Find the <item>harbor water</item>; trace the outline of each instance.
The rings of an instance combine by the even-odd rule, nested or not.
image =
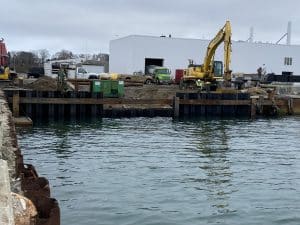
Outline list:
[[[36,125],[32,128],[18,130],[18,141],[24,155],[24,161],[35,165],[40,176],[44,176],[49,179],[53,196],[59,201],[61,212],[61,225],[158,225],[233,224],[300,225],[300,117],[293,117],[276,119],[175,121],[170,118],[157,118],[102,119],[77,123],[56,122]]]

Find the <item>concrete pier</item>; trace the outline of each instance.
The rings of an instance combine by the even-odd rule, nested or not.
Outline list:
[[[14,219],[14,217],[12,205],[12,199],[11,194],[10,181],[8,173],[8,169],[7,162],[3,160],[0,159],[0,225],[13,225],[15,224]]]
[[[16,176],[16,156],[15,152],[18,150],[17,147],[17,140],[15,136],[11,135],[11,134],[15,132],[15,129],[13,125],[12,116],[11,112],[5,99],[5,97],[4,93],[0,90],[0,159],[6,160],[7,162],[9,172],[10,180],[12,181]]]
[[[11,192],[21,192],[20,184],[18,185],[16,169],[16,156],[15,152],[17,151],[16,145],[17,141],[16,138],[12,138],[11,134],[14,130],[14,126],[12,126],[12,116],[7,103],[4,96],[4,94],[0,89],[0,225],[15,225],[14,216]]]

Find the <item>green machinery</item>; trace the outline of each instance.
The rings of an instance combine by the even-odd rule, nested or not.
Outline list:
[[[103,97],[120,97],[124,96],[124,81],[118,80],[93,80],[92,83],[92,92],[95,93],[99,92],[103,92]]]

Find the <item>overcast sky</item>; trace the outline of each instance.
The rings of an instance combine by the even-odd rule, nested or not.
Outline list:
[[[1,11],[1,28],[0,37],[4,38],[9,51],[48,49],[52,54],[63,49],[71,50],[75,53],[109,53],[109,41],[121,37],[134,34],[158,36],[171,34],[172,37],[187,38],[211,39],[224,24],[226,20],[231,20],[233,40],[248,40],[250,27],[254,27],[254,40],[258,41],[275,43],[286,32],[288,20],[292,22],[292,44],[300,44],[300,0],[294,0],[164,0],[0,0],[2,6]],[[285,44],[285,38],[281,43]]]

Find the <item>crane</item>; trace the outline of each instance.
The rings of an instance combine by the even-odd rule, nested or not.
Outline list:
[[[8,80],[9,78],[9,68],[7,67],[8,65],[8,55],[4,41],[4,40],[2,37],[0,40],[0,80]]]
[[[1,38],[0,41],[0,81],[3,80],[12,80],[17,77],[17,75],[15,71],[11,70],[10,69],[8,65],[9,65],[9,59],[8,54],[5,43],[3,38]]]
[[[188,68],[184,72],[181,83],[181,86],[188,87],[200,87],[209,86],[211,90],[216,89],[217,85],[217,78],[223,78],[225,84],[230,83],[231,77],[230,63],[231,59],[231,28],[230,21],[226,21],[225,25],[224,25],[216,35],[210,42],[207,48],[206,54],[202,65],[195,65],[191,59]],[[215,53],[218,47],[224,41],[224,74],[223,71],[223,65],[222,61],[214,61]]]

